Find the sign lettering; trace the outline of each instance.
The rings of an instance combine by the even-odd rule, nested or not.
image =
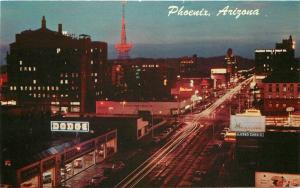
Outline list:
[[[70,121],[52,121],[50,122],[51,126],[51,131],[64,132],[89,132],[89,122]]]

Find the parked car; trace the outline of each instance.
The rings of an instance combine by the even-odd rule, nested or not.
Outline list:
[[[195,183],[201,183],[199,182],[203,181],[204,178],[207,173],[207,171],[201,170],[197,171],[194,172],[192,182]]]
[[[109,176],[113,173],[115,173],[119,171],[125,167],[125,164],[121,161],[116,161],[118,162],[113,162],[115,163],[111,164],[111,166],[107,167],[104,168],[104,176]]]
[[[158,143],[162,140],[158,137],[153,137],[153,141],[154,143]]]
[[[94,175],[90,181],[90,185],[94,185],[95,186],[100,185],[103,180],[107,179],[107,177],[98,175],[95,176]]]

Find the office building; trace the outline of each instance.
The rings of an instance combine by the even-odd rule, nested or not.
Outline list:
[[[7,92],[8,98],[16,100],[18,105],[27,106],[46,111],[50,110],[54,113],[59,112],[78,112],[93,111],[96,99],[103,99],[107,92],[105,89],[108,82],[107,57],[107,42],[92,41],[90,36],[82,34],[77,37],[68,34],[62,30],[62,24],[58,24],[58,31],[49,30],[46,26],[46,20],[43,16],[41,28],[34,30],[26,30],[16,35],[16,41],[10,44],[10,52],[7,57],[7,62],[8,66],[7,70],[8,74]]]

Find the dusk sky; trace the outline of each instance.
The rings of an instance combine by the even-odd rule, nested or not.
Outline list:
[[[126,5],[126,21],[127,37],[128,41],[133,43],[134,47],[131,53],[131,57],[178,57],[195,54],[204,57],[224,55],[226,51],[229,47],[233,48],[235,54],[250,58],[254,58],[254,48],[274,48],[276,42],[280,42],[284,38],[288,38],[290,34],[296,41],[296,56],[299,57],[300,51],[297,44],[300,44],[300,2],[200,2],[128,2]],[[116,54],[113,45],[119,40],[121,25],[121,3],[117,2],[93,2],[89,1],[81,2],[55,2],[51,1],[45,2],[30,2],[1,2],[1,52],[8,50],[8,45],[15,41],[15,34],[27,29],[39,29],[42,16],[45,15],[48,29],[57,31],[57,24],[62,22],[64,31],[78,35],[83,33],[91,36],[92,40],[106,41],[109,45],[109,58],[115,58]],[[200,10],[203,8],[207,9],[212,15],[208,17],[192,16],[168,16],[168,7],[172,5],[182,6],[190,10]],[[260,9],[260,16],[242,16],[237,19],[233,16],[216,16],[219,10],[228,5],[232,8],[249,9]],[[1,59],[5,56],[2,54]]]

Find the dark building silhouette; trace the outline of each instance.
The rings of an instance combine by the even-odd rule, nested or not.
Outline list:
[[[36,30],[26,30],[16,35],[16,41],[10,44],[10,53],[7,57],[8,70],[8,97],[16,100],[18,105],[30,106],[42,110],[52,110],[52,112],[64,111],[67,112],[79,112],[92,111],[95,105],[95,101],[104,97],[106,93],[105,86],[107,82],[107,43],[95,41],[91,41],[90,36],[82,34],[77,37],[65,34],[62,30],[62,24],[58,24],[58,31],[49,30],[46,26],[46,19],[43,17],[40,28]]]
[[[287,39],[283,39],[281,43],[276,43],[276,48],[274,49],[259,49],[255,50],[255,61],[256,73],[261,74],[270,74],[271,72],[282,71],[292,71],[297,69],[298,68],[297,64],[295,60],[295,52],[294,48],[295,48],[294,42],[291,36]]]

